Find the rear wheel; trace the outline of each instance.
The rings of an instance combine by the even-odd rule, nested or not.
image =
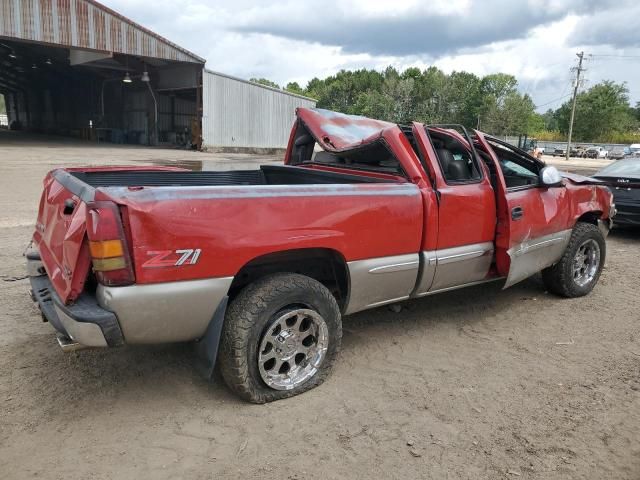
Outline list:
[[[554,265],[542,271],[542,278],[549,291],[569,298],[584,296],[592,290],[598,281],[604,264],[606,253],[606,245],[604,237],[598,227],[592,224],[579,222],[574,229],[568,245],[560,261]]]
[[[340,348],[342,332],[340,311],[335,299],[327,288],[315,280],[299,274],[275,274],[261,279],[248,286],[234,299],[229,308],[224,323],[218,360],[223,377],[228,386],[242,398],[255,403],[264,403],[299,394],[321,384],[328,375]]]

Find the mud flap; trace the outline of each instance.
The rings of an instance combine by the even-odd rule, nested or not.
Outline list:
[[[220,302],[202,338],[196,342],[195,347],[197,356],[196,367],[199,372],[205,379],[210,380],[212,379],[219,346],[220,338],[228,301],[228,296],[224,296]]]

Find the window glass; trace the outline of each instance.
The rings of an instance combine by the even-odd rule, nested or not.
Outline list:
[[[498,159],[499,163],[505,182],[507,188],[513,188],[530,186],[539,184],[539,175],[540,165],[534,160],[505,145],[488,140]]]
[[[507,159],[501,158],[500,162],[503,172],[512,175],[517,175],[527,177],[532,177],[537,178],[537,174],[531,170],[523,166],[512,161]]]

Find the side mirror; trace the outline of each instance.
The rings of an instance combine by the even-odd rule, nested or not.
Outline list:
[[[540,172],[540,176],[541,184],[547,187],[553,187],[558,186],[562,184],[562,178],[559,172],[556,167],[552,166],[544,166]]]

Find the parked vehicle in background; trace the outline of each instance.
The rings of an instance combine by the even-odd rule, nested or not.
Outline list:
[[[582,146],[573,146],[571,147],[570,156],[573,157],[580,158],[584,158],[586,155],[586,147]]]
[[[586,150],[585,154],[587,158],[607,158],[609,152],[604,147],[600,146],[592,146],[594,147],[590,147]]]
[[[572,145],[570,152],[570,157],[586,157],[586,148],[582,146],[578,146]],[[555,157],[555,156],[566,157],[566,147],[557,147],[549,154]]]
[[[601,180],[609,186],[614,196],[615,207],[617,211],[615,218],[615,225],[640,226],[640,157],[633,157],[620,160],[607,166],[594,175],[594,178]]]
[[[640,155],[640,144],[631,144],[629,147],[629,151],[632,156],[636,156]]]
[[[536,138],[528,138],[525,134],[524,139],[520,138],[518,148],[519,148],[525,151],[530,155],[538,159],[541,159],[543,154],[546,148],[538,146],[538,142]]]
[[[608,157],[610,159],[615,160],[619,160],[627,157],[631,155],[631,151],[630,151],[629,147],[616,147],[609,152]]]
[[[613,215],[611,192],[597,181],[580,175],[563,174],[510,144],[476,131],[470,136],[463,127],[395,124],[323,110],[300,108],[291,133],[283,166],[263,166],[260,170],[217,172],[145,167],[78,168],[52,170],[45,179],[33,240],[34,249],[26,254],[33,298],[57,332],[62,349],[195,341],[209,378],[217,358],[223,378],[232,390],[249,401],[262,403],[295,395],[319,385],[327,377],[341,346],[342,316],[383,305],[491,281],[502,281],[505,288],[541,271],[547,290],[566,297],[586,296],[597,284],[606,256],[605,238]]]

